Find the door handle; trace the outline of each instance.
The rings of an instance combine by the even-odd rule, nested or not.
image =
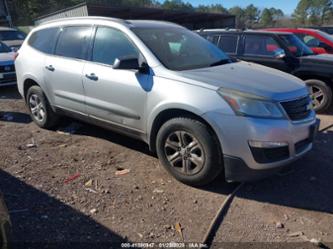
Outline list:
[[[55,71],[55,68],[51,65],[47,66],[45,66],[46,69],[52,72]]]
[[[86,74],[85,77],[91,80],[96,81],[98,80],[98,77],[93,73],[89,74],[91,75]]]

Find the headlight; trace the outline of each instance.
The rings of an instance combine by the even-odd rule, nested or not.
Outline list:
[[[274,118],[278,119],[280,118],[284,118],[284,114],[280,106],[276,103],[270,101],[258,96],[245,93],[233,90],[221,88],[218,90],[218,94],[224,98],[226,102],[227,102],[237,115],[246,116],[258,117],[263,118]]]

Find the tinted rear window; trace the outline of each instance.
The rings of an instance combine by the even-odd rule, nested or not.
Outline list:
[[[38,31],[34,32],[30,37],[28,43],[31,46],[40,51],[45,53],[52,54],[53,52],[57,37],[59,30],[59,28],[47,28],[49,29],[45,29]]]
[[[56,46],[55,54],[61,56],[80,59],[84,59],[88,50],[89,43],[91,34],[91,27],[66,27],[64,28],[63,28]]]
[[[223,35],[220,37],[220,41],[218,45],[224,52],[229,53],[236,53],[238,42],[238,36],[236,35]]]

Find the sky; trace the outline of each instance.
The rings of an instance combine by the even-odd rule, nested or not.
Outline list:
[[[299,1],[297,0],[251,0],[253,1],[247,0],[183,0],[183,2],[188,2],[195,6],[199,5],[200,4],[207,5],[214,4],[218,3],[223,5],[224,7],[229,8],[237,5],[243,7],[244,7],[250,4],[253,4],[261,9],[273,7],[282,9],[284,13],[288,15],[292,14],[297,5]]]

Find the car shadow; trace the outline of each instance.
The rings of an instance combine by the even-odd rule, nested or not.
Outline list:
[[[12,225],[9,248],[13,249],[18,248],[81,248],[120,248],[120,243],[129,241],[100,224],[95,220],[44,192],[41,191],[31,186],[2,170],[0,170],[0,189],[4,195],[6,204],[8,208]]]
[[[25,113],[8,111],[10,112],[8,112],[4,111],[0,111],[0,121],[8,122],[17,123],[27,124],[32,122],[31,116]]]
[[[125,136],[97,126],[86,123],[79,122],[79,126],[74,133],[78,135],[93,137],[105,140],[128,148],[134,150],[138,151],[152,157],[157,157],[149,149],[148,145],[142,141]],[[63,119],[58,129],[58,130],[65,131],[72,126],[77,126],[77,121],[67,118]]]
[[[5,99],[20,99],[22,98],[18,91],[17,86],[7,86],[3,87],[0,87],[0,100]]]
[[[333,175],[333,167],[330,165],[333,160],[333,153],[330,151],[333,146],[333,132],[328,129],[318,133],[313,150],[304,157],[292,164],[291,170],[284,172],[279,175],[273,176],[263,180],[248,183],[241,189],[237,195],[239,197],[254,200],[261,202],[309,210],[329,213],[333,213],[333,193],[331,190]],[[119,145],[144,153],[149,156],[156,157],[149,150],[148,145],[143,142],[123,136],[108,130],[87,124],[83,124],[74,134],[100,138]],[[213,192],[223,195],[231,193],[239,183],[225,183],[222,173],[214,182],[207,186],[200,188],[206,191]]]

